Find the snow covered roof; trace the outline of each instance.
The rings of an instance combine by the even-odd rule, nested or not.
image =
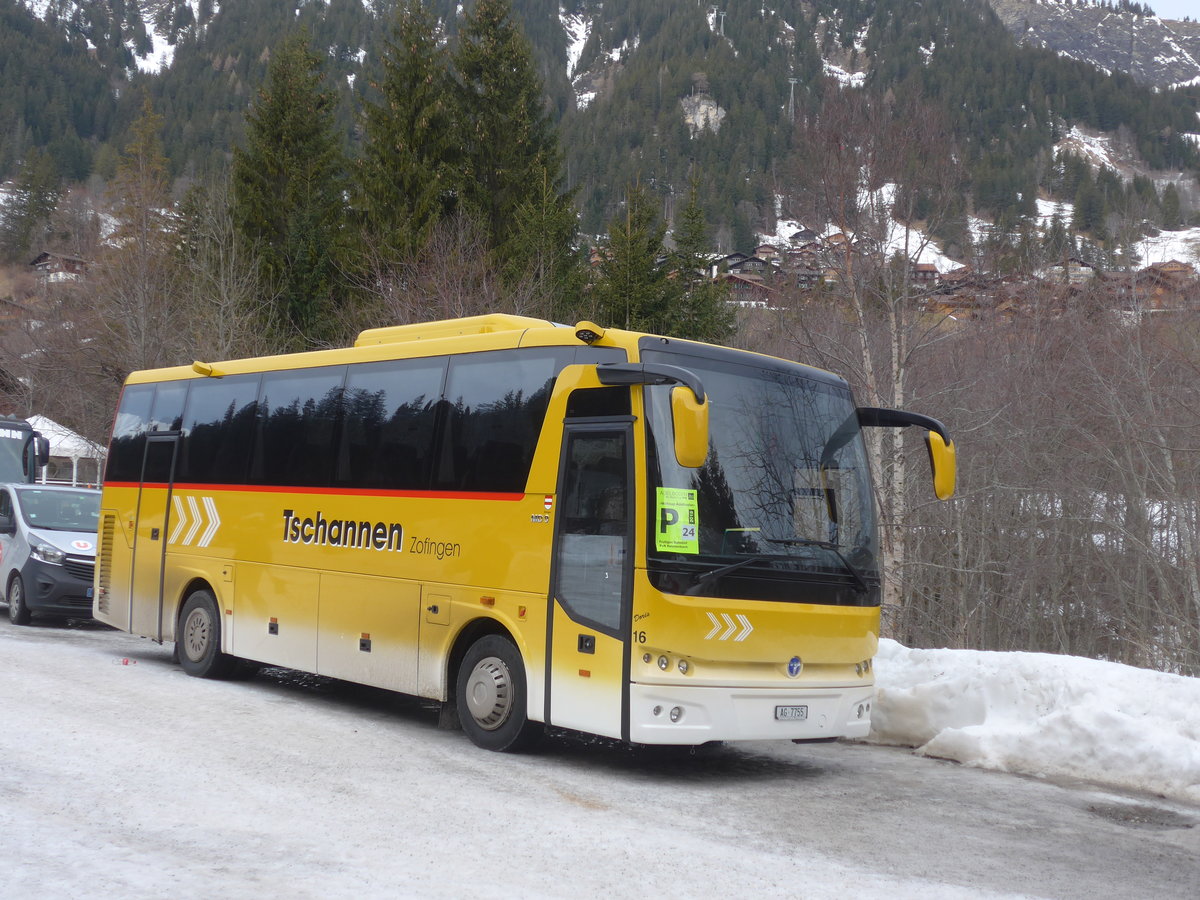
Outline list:
[[[104,454],[104,449],[71,430],[43,416],[35,415],[28,418],[30,425],[48,439],[50,444],[50,452],[52,456],[67,457],[74,459],[101,459]]]

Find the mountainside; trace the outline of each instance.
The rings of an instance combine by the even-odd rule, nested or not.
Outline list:
[[[695,179],[722,248],[747,247],[759,231],[773,231],[799,151],[795,129],[839,85],[859,85],[894,110],[913,103],[939,111],[966,171],[961,190],[972,211],[993,220],[1035,215],[1036,195],[1047,192],[1054,145],[1075,127],[1118,136],[1134,170],[1179,183],[1187,207],[1191,178],[1200,168],[1196,140],[1200,85],[1163,93],[1148,85],[1185,83],[1200,75],[1200,25],[1161,21],[1122,1],[1123,11],[1062,3],[1004,0],[779,0],[772,5],[732,0],[721,9],[687,0],[513,0],[514,15],[525,25],[563,141],[568,185],[576,191],[584,233],[601,233],[619,210],[628,184],[641,182],[669,221]],[[47,148],[69,180],[110,175],[146,92],[165,119],[164,142],[174,175],[188,177],[226,165],[278,41],[293,28],[306,27],[341,98],[338,119],[352,153],[361,135],[355,124],[388,35],[393,0],[0,0],[0,40],[15,47],[0,73],[0,178],[13,178],[29,146]],[[449,41],[454,41],[459,0],[426,0]]]
[[[1022,44],[1050,49],[1067,57],[1091,63],[1109,72],[1124,71],[1142,83],[1165,87],[1200,84],[1200,23],[1164,20],[1141,12],[1142,4],[1123,2],[1116,9],[1098,5],[1070,5],[1064,0],[987,0],[1002,22]]]

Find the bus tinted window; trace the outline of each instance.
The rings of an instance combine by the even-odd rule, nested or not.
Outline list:
[[[556,373],[573,360],[573,349],[531,349],[473,354],[452,359],[446,392],[447,426],[436,467],[436,486],[445,489],[493,492],[523,492]]]
[[[339,451],[335,483],[339,485],[401,490],[425,489],[429,487],[429,476],[437,413],[446,369],[446,358],[389,361],[350,366],[343,402],[345,421]]]
[[[155,385],[128,385],[123,391],[114,424],[113,434],[108,453],[106,467],[106,481],[136,481],[140,479],[144,452],[145,436],[155,391]]]
[[[273,485],[324,486],[331,482],[334,470],[335,438],[340,415],[342,387],[346,372],[345,366],[266,373],[263,377],[259,403],[262,415],[258,439],[254,450],[251,477],[253,483]]]
[[[183,418],[183,436],[176,476],[177,480],[196,483],[235,484],[245,481],[250,453],[253,443],[259,375],[200,380],[193,382]]]
[[[178,431],[181,426],[184,403],[188,391],[189,381],[159,383],[157,388],[150,418],[150,431]]]

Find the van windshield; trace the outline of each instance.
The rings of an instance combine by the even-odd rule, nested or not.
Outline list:
[[[22,516],[27,525],[32,528],[62,531],[96,532],[98,527],[100,492],[90,490],[53,490],[34,488],[23,488],[18,491],[19,503]]]

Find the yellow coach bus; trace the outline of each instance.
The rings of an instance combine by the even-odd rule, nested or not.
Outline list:
[[[288,667],[441,701],[477,745],[498,751],[520,748],[546,724],[650,745],[743,739],[823,740],[868,733],[879,622],[880,575],[875,512],[861,427],[914,425],[926,429],[936,491],[943,499],[954,490],[954,446],[938,421],[898,410],[856,408],[845,381],[826,372],[753,353],[582,323],[574,328],[520,316],[494,316],[366,330],[351,348],[135,372],[123,387],[106,465],[93,615],[118,629],[175,644],[180,665],[193,676],[223,677],[256,663]]]

